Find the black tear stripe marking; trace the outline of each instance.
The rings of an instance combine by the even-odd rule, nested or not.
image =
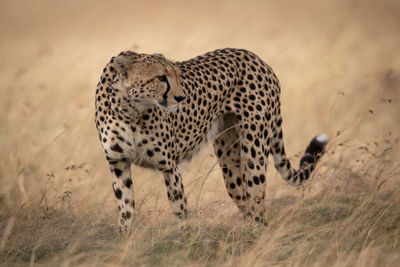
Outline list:
[[[118,145],[120,144],[115,144],[109,148],[114,151],[119,153],[123,153],[123,149]]]
[[[163,99],[166,100],[169,92],[170,90],[170,85],[168,79],[166,79],[167,86],[167,90],[166,91],[163,95]]]

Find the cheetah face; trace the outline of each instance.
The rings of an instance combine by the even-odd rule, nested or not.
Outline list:
[[[126,111],[133,109],[140,112],[145,110],[151,106],[155,105],[163,109],[172,111],[176,111],[181,103],[185,98],[183,90],[179,80],[180,69],[160,55],[135,54],[127,53],[121,55],[116,58],[116,62],[118,77],[115,87],[118,101],[116,101],[121,108]]]

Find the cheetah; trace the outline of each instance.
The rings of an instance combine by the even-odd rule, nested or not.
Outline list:
[[[268,156],[272,153],[275,168],[288,183],[298,187],[309,178],[328,141],[327,135],[323,134],[312,139],[300,161],[299,169],[293,168],[285,153],[282,130],[282,119],[280,109],[280,84],[272,69],[258,56],[248,50],[227,48],[213,51],[186,61],[178,62],[170,61],[160,54],[141,54],[129,51],[121,53],[110,61],[104,69],[97,87],[95,105],[95,121],[99,136],[112,175],[112,187],[117,201],[119,217],[119,230],[123,233],[130,233],[135,206],[132,187],[131,164],[160,171],[163,175],[171,208],[177,217],[187,216],[187,203],[179,165],[183,161],[190,159],[202,143],[212,139],[215,153],[221,167],[227,193],[244,215],[262,223],[265,210],[265,193]]]

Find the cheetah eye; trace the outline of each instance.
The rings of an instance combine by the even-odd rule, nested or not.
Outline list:
[[[162,82],[167,82],[167,78],[166,75],[161,75],[156,77]]]

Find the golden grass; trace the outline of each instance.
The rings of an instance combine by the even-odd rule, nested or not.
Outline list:
[[[396,266],[400,260],[400,155],[399,151],[400,97],[400,38],[398,34],[400,4],[396,1],[340,1],[324,2],[314,0],[306,2],[218,1],[123,2],[119,5],[96,1],[57,3],[50,1],[3,1],[0,5],[0,74],[0,219],[0,264],[8,266],[13,264],[76,265],[155,265],[328,266]],[[254,51],[273,67],[282,83],[282,103],[286,149],[292,160],[297,162],[308,141],[318,133],[327,132],[331,138],[327,152],[307,185],[299,189],[288,186],[269,163],[267,192],[267,226],[245,221],[225,192],[222,176],[210,146],[206,146],[194,160],[181,166],[191,214],[187,220],[179,221],[171,215],[161,174],[133,167],[134,186],[137,209],[132,236],[123,240],[118,237],[116,222],[116,207],[110,183],[108,170],[93,122],[94,106],[94,90],[101,71],[109,58],[121,50],[132,49],[142,52],[161,52],[172,59],[181,60],[221,47],[240,47]]]
[[[267,227],[244,220],[230,201],[203,201],[198,209],[192,206],[192,213],[187,220],[180,221],[172,217],[163,198],[153,193],[146,196],[149,202],[164,202],[163,208],[147,208],[142,204],[137,212],[131,237],[127,240],[119,240],[113,203],[100,203],[94,206],[85,205],[83,211],[74,211],[70,194],[61,196],[57,199],[31,203],[28,207],[8,208],[2,212],[1,260],[3,264],[36,262],[63,265],[91,264],[98,265],[108,264],[115,265],[226,265],[238,264],[248,266],[282,265],[345,266],[395,266],[400,259],[399,248],[400,229],[399,166],[390,161],[388,154],[370,158],[360,165],[361,169],[354,170],[354,163],[325,163],[314,177],[322,180],[321,191],[313,194],[310,185],[303,188],[301,194],[268,199]]]

